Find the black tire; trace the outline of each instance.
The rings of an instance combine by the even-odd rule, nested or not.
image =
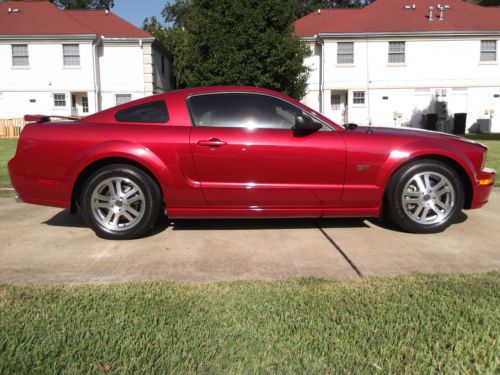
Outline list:
[[[442,162],[429,159],[424,159],[411,162],[399,169],[391,178],[386,189],[385,200],[385,206],[388,216],[392,223],[404,230],[413,233],[434,233],[441,232],[457,221],[462,211],[464,200],[464,189],[462,180],[454,168]],[[430,185],[435,184],[432,188],[421,191],[417,182],[419,179],[426,187],[425,175],[429,176]],[[437,193],[434,189],[443,181],[444,184]],[[441,217],[434,209],[436,208],[441,212]],[[403,199],[407,202],[411,201],[416,203],[403,203]],[[448,188],[449,192],[441,193]],[[439,206],[435,204],[438,199]]]
[[[80,206],[83,217],[88,226],[92,228],[99,237],[110,239],[132,239],[141,237],[148,233],[157,222],[163,209],[162,197],[160,189],[156,182],[146,173],[140,169],[126,164],[111,164],[98,170],[89,177],[84,186],[80,198]],[[114,224],[115,216],[119,218]],[[123,194],[117,193],[119,189]],[[107,215],[111,215],[109,220]]]

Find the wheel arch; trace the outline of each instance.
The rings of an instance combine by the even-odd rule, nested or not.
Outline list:
[[[409,164],[421,160],[433,160],[441,162],[451,167],[459,176],[463,184],[464,188],[464,209],[469,209],[471,206],[473,195],[473,186],[471,178],[469,174],[462,164],[456,160],[448,156],[443,155],[439,154],[422,154],[409,159],[397,166],[390,174],[385,185],[383,195],[384,203],[386,199],[388,183],[395,174],[400,170]]]
[[[88,179],[94,172],[107,165],[116,164],[122,164],[132,166],[137,168],[149,175],[158,186],[160,190],[164,204],[165,204],[164,192],[162,186],[162,185],[156,175],[147,167],[143,164],[130,158],[119,156],[121,157],[106,157],[95,160],[82,169],[77,177],[73,185],[71,194],[70,213],[76,213],[78,209],[79,200],[83,186]]]

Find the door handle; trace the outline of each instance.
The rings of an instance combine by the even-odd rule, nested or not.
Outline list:
[[[196,143],[200,146],[213,147],[219,147],[223,146],[227,144],[228,143],[220,140],[221,139],[215,138],[211,138],[207,140],[200,140]]]

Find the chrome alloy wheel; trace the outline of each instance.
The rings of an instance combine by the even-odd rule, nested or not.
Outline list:
[[[456,199],[455,191],[450,180],[443,175],[437,172],[423,172],[413,176],[404,187],[402,195],[402,203],[405,214],[412,220],[420,224],[430,225],[440,223],[447,219],[452,212]]]
[[[130,179],[121,177],[113,177],[104,180],[96,186],[92,193],[91,200],[91,207],[92,213],[95,218],[101,225],[110,230],[117,231],[122,231],[127,230],[137,225],[141,220],[145,212],[145,199],[144,194],[140,187]]]

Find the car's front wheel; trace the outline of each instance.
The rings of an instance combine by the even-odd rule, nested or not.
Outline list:
[[[387,189],[386,199],[389,216],[393,223],[407,231],[415,233],[433,233],[443,231],[457,220],[462,210],[464,199],[464,188],[460,177],[454,169],[440,161],[430,160],[419,160],[408,164],[396,172],[390,180]]]
[[[146,173],[140,169],[129,165],[115,164],[106,166],[98,170],[89,178],[84,186],[80,202],[83,217],[87,224],[101,237],[111,239],[130,239],[140,237],[147,233],[157,222],[161,208],[161,192],[155,181]]]

